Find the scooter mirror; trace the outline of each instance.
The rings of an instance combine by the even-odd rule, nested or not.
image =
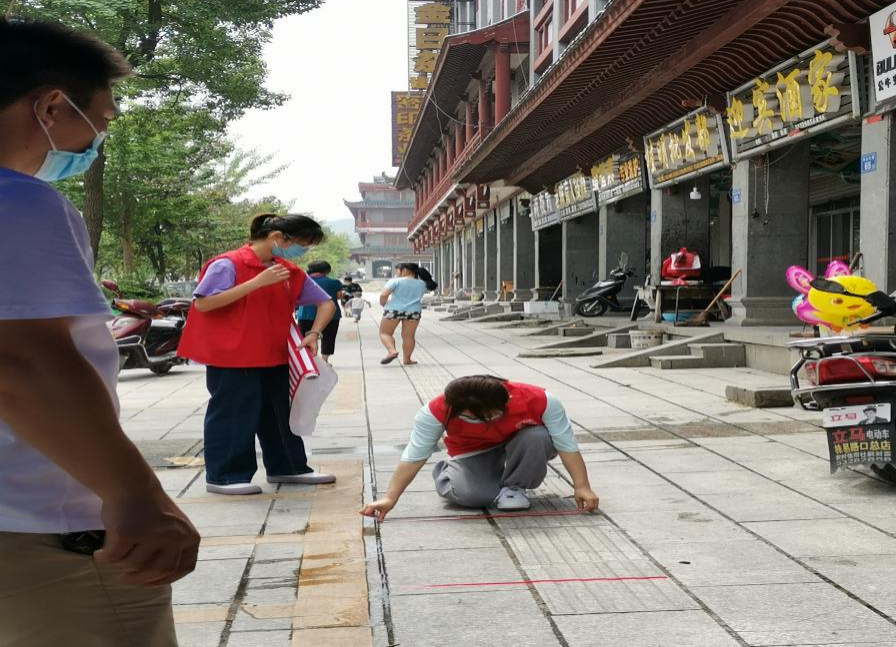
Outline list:
[[[110,280],[102,280],[101,284],[104,288],[108,290],[114,294],[121,299],[122,294],[120,289],[117,284]]]
[[[619,258],[619,267],[623,269],[627,268],[629,259],[628,253],[622,252]]]
[[[810,282],[810,286],[814,289],[824,292],[836,294],[855,296],[861,296],[859,295],[852,295],[839,283],[822,278],[815,278]]]

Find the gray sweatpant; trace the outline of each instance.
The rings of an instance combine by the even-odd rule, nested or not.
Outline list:
[[[519,487],[530,489],[538,487],[547,475],[547,462],[557,455],[547,430],[544,426],[531,426],[514,433],[510,440],[484,452],[461,458],[439,461],[432,471],[438,495],[462,507],[479,508],[491,505],[503,487]]]

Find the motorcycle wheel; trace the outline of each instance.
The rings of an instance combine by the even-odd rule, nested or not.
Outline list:
[[[174,365],[174,364],[170,362],[165,363],[154,366],[149,367],[149,370],[153,373],[157,375],[166,375],[170,372]]]
[[[582,301],[576,304],[575,309],[575,315],[583,317],[596,317],[601,316],[607,311],[607,305],[602,301],[598,299],[590,301]]]
[[[883,479],[891,483],[896,484],[896,466],[890,463],[887,463],[882,466],[875,464],[871,464],[871,470],[877,475]]]

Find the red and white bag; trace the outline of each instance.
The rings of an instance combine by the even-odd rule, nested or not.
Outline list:
[[[300,348],[303,338],[297,326],[293,323],[288,341],[290,396],[290,409],[289,424],[291,432],[298,436],[311,436],[315,428],[317,418],[325,401],[338,382],[338,377],[334,370],[325,362],[317,363],[307,348]]]

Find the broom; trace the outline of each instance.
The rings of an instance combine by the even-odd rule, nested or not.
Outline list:
[[[723,295],[731,286],[741,273],[739,268],[722,288],[719,292],[706,308],[701,312],[693,316],[679,325],[683,327],[696,327],[708,325],[707,316],[712,307],[720,300]]]

